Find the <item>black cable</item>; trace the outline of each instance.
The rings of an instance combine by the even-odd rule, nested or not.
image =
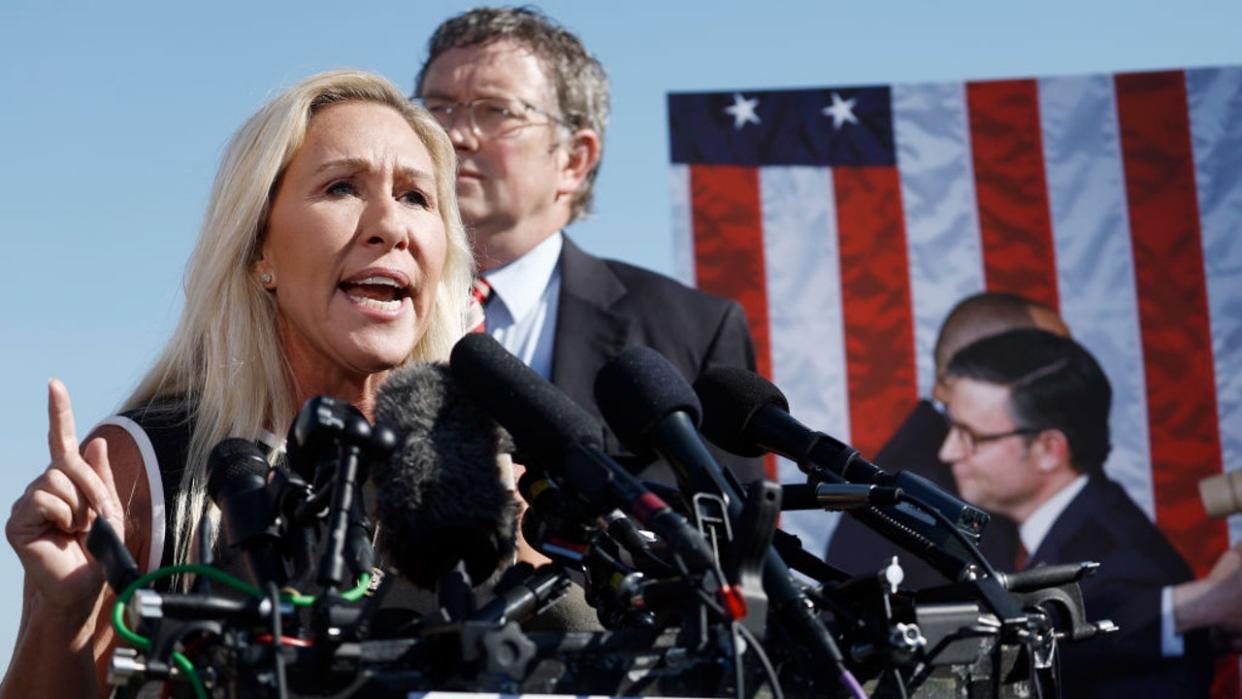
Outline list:
[[[285,661],[283,653],[283,638],[280,591],[274,581],[268,581],[267,586],[268,597],[271,604],[273,640],[272,644],[274,656],[273,664],[277,686],[277,696],[281,699],[287,699],[288,693],[287,680],[285,670]]]
[[[784,699],[782,690],[775,670],[762,646],[752,632],[742,624],[738,624],[738,631],[747,641],[749,647],[758,658],[768,680],[774,699]]]
[[[717,601],[713,599],[709,593],[700,587],[695,587],[694,593],[701,603],[705,606],[715,615],[723,619],[728,617],[728,613]]]
[[[733,621],[729,623],[730,640],[733,650],[733,658],[735,670],[735,689],[734,696],[738,699],[744,699],[745,695],[745,678],[743,650],[739,641],[739,634],[738,629],[741,625],[738,621]]]

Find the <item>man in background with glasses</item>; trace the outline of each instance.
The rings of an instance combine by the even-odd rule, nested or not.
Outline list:
[[[1175,618],[1175,598],[1192,583],[1192,570],[1121,486],[1107,478],[1102,467],[1110,451],[1109,416],[1112,388],[1095,359],[1074,340],[1037,329],[1020,329],[981,339],[956,353],[946,367],[943,392],[948,430],[939,456],[950,465],[962,498],[1014,520],[1029,556],[1024,567],[1081,561],[1099,561],[1099,572],[1080,583],[1090,620],[1111,619],[1120,629],[1116,634],[1062,647],[1062,677],[1065,697],[1207,697],[1211,674],[1211,651],[1205,632],[1178,634],[1186,621]]]
[[[945,370],[951,357],[959,350],[979,339],[1013,329],[1035,327],[1068,336],[1071,331],[1052,309],[1018,295],[995,292],[981,292],[959,300],[947,314],[937,334],[932,357],[935,370],[935,380],[930,397],[919,400],[874,458],[875,463],[890,471],[907,471],[928,479],[947,492],[958,495],[950,469],[938,456],[947,428],[941,410],[945,389]],[[905,573],[904,586],[915,590],[951,582],[931,566],[871,529],[860,520],[847,516],[839,521],[829,540],[825,560],[853,575],[872,573],[884,567],[893,555],[898,555]],[[1000,570],[1012,571],[1018,534],[1012,521],[991,511],[992,516],[979,547],[989,561]]]
[[[692,382],[706,366],[717,364],[754,368],[753,346],[741,305],[688,288],[669,278],[624,263],[596,258],[579,249],[562,230],[591,212],[593,187],[600,166],[609,107],[608,81],[601,65],[574,35],[537,10],[529,8],[477,8],[441,23],[428,41],[427,57],[417,77],[414,96],[441,122],[455,148],[459,163],[456,185],[459,208],[472,243],[480,277],[474,288],[483,313],[472,329],[485,332],[604,423],[594,396],[594,377],[606,361],[629,346],[644,345],[661,352]],[[569,598],[536,619],[533,629],[582,630],[600,628],[576,585]],[[763,477],[761,460],[738,457],[710,447],[718,459],[746,482]],[[643,472],[643,478],[675,482],[667,465],[657,463]],[[610,431],[605,446],[614,454],[623,451]]]
[[[717,363],[754,369],[754,350],[743,312],[739,304],[699,292],[653,272],[586,254],[561,231],[590,212],[594,182],[600,166],[609,106],[607,79],[603,69],[577,37],[538,11],[530,8],[478,8],[441,23],[428,42],[428,56],[418,76],[414,94],[446,128],[460,161],[457,185],[459,207],[472,242],[483,285],[476,284],[476,297],[484,300],[483,322],[475,328],[485,331],[598,418],[593,386],[597,370],[612,356],[632,345],[646,345],[663,353],[692,382],[703,368]],[[713,451],[744,483],[762,477],[762,462]],[[649,468],[644,477],[672,482],[671,472]],[[615,438],[608,434],[609,450],[620,451]]]

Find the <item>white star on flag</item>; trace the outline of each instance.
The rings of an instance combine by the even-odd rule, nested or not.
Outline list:
[[[740,129],[748,122],[759,124],[760,120],[755,111],[758,105],[759,100],[757,98],[749,99],[745,99],[741,94],[735,93],[733,97],[734,99],[734,104],[725,108],[724,111],[734,117],[734,126],[735,130]]]
[[[822,115],[832,117],[834,130],[839,130],[846,122],[857,124],[858,120],[853,111],[856,102],[856,98],[851,98],[844,101],[836,91],[831,94],[832,104],[822,109]]]

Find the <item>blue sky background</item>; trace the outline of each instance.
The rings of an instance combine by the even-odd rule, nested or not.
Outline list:
[[[68,384],[82,431],[111,411],[133,386],[171,333],[182,303],[181,278],[222,149],[231,134],[265,99],[309,73],[346,66],[376,71],[408,90],[423,56],[426,38],[437,23],[471,4],[443,1],[322,3],[316,2],[102,3],[5,0],[0,5],[0,363],[0,503],[11,503],[46,465],[46,379],[56,375]],[[684,2],[634,0],[625,3],[545,2],[541,7],[580,35],[610,73],[613,103],[594,219],[570,229],[577,242],[592,252],[672,273],[665,96],[668,91],[856,85],[1242,64],[1242,2],[1095,1],[991,2],[982,1]],[[22,571],[10,547],[0,546],[0,660],[6,667],[18,623]]]

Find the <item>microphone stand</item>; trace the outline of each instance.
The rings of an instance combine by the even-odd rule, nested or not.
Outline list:
[[[455,565],[442,573],[437,583],[437,600],[439,608],[449,622],[456,622],[464,620],[474,613],[476,606],[476,602],[473,590],[473,582],[463,561],[458,561]]]
[[[333,500],[329,514],[328,525],[326,533],[327,544],[319,565],[318,574],[318,581],[326,592],[335,592],[344,582],[345,557],[344,552],[350,521],[350,516],[354,509],[354,501],[360,462],[361,448],[354,444],[341,444],[333,493]]]

